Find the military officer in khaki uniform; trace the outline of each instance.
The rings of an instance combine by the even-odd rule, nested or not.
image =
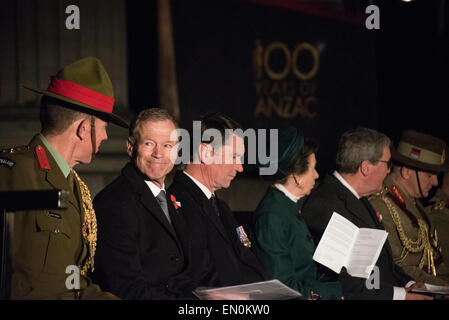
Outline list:
[[[429,205],[425,207],[427,216],[431,224],[435,229],[435,234],[443,257],[443,261],[447,264],[449,260],[449,159],[446,159],[446,171],[444,174],[440,188],[438,188],[435,194],[429,202]],[[446,148],[446,155],[448,151]]]
[[[391,174],[384,180],[382,191],[371,196],[369,200],[382,219],[385,229],[389,233],[388,238],[395,262],[416,281],[439,285],[449,285],[449,269],[442,260],[433,229],[426,216],[424,208],[418,199],[426,197],[430,189],[438,183],[436,174],[444,169],[445,155],[445,143],[441,140],[432,136],[411,130],[403,131],[401,139],[396,149],[391,150],[394,163]]]
[[[32,139],[28,146],[5,149],[0,153],[0,191],[39,190],[61,189],[70,191],[69,206],[67,210],[36,210],[15,212],[15,217],[11,245],[12,274],[10,295],[12,299],[116,299],[114,295],[104,292],[87,277],[87,273],[94,268],[94,257],[96,245],[97,231],[96,219],[88,189],[73,168],[77,164],[91,162],[102,141],[107,139],[106,128],[108,121],[124,127],[128,127],[124,121],[112,113],[114,102],[112,84],[101,62],[94,57],[88,57],[69,64],[52,78],[47,90],[26,88],[43,94],[40,110],[41,132]],[[65,273],[68,266],[77,266],[80,272],[79,288],[65,284],[71,272]]]

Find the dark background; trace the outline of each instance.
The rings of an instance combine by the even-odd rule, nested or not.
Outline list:
[[[437,136],[449,143],[449,133],[447,129],[448,81],[448,27],[446,21],[449,13],[444,1],[418,0],[407,3],[399,0],[377,1],[343,1],[344,8],[334,8],[327,6],[295,6],[301,1],[276,1],[291,6],[268,5],[255,1],[175,1],[171,2],[182,126],[189,127],[193,119],[208,111],[219,110],[234,118],[246,127],[263,128],[280,128],[291,124],[299,126],[307,136],[314,138],[321,145],[318,157],[320,174],[333,169],[336,145],[342,132],[358,126],[365,126],[380,130],[397,142],[403,129],[414,129]],[[255,37],[270,41],[325,41],[327,49],[320,57],[320,73],[317,79],[319,101],[316,107],[320,116],[313,120],[307,119],[255,118],[253,113],[254,97],[251,75],[251,62],[245,54],[251,51]],[[130,107],[134,112],[157,104],[157,50],[156,1],[128,1],[127,6],[128,27],[129,95]],[[366,18],[365,9],[370,3],[380,7],[380,30],[366,30],[364,23]]]

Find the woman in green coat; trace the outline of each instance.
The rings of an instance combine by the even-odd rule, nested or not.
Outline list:
[[[317,279],[317,267],[312,258],[315,248],[315,244],[306,224],[302,217],[298,203],[299,199],[309,194],[318,176],[315,168],[316,162],[315,153],[318,147],[313,143],[308,141],[304,142],[304,138],[297,128],[289,127],[279,133],[278,146],[277,173],[270,177],[275,183],[268,190],[256,209],[254,225],[256,240],[255,251],[270,277],[279,280],[289,287],[298,291],[306,298],[335,299],[341,299],[342,291],[339,282],[322,282]]]

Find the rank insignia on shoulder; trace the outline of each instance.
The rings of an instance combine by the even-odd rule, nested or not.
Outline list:
[[[24,152],[29,150],[31,148],[27,145],[25,146],[13,147],[9,148],[5,148],[0,150],[0,153],[8,153],[10,154]]]
[[[236,231],[239,239],[244,246],[248,248],[251,247],[251,243],[243,227],[244,226],[240,226],[236,228]]]
[[[14,167],[15,163],[13,160],[7,158],[1,157],[0,158],[0,165],[8,168],[11,169]]]
[[[35,152],[37,159],[39,163],[40,168],[43,169],[49,170],[51,169],[47,156],[45,148],[40,145],[37,145],[35,148]]]
[[[444,200],[443,200],[436,202],[432,207],[432,211],[440,211],[444,209],[446,204]]]

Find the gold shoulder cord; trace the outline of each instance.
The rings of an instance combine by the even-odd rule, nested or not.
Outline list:
[[[431,273],[436,277],[436,271],[434,263],[432,248],[429,239],[428,235],[427,224],[423,220],[418,218],[418,227],[419,225],[418,236],[415,242],[406,236],[405,232],[402,225],[399,215],[395,207],[387,197],[385,192],[381,192],[380,196],[386,205],[392,217],[393,221],[396,226],[397,230],[399,234],[400,240],[404,247],[402,251],[399,259],[399,263],[405,260],[409,252],[413,253],[417,253],[423,251],[422,257],[418,267],[422,269],[427,259],[428,272],[429,274]]]
[[[92,272],[94,269],[94,257],[96,248],[97,236],[97,222],[96,217],[91,198],[90,192],[87,186],[81,179],[74,169],[73,171],[74,175],[80,186],[82,201],[83,202],[84,218],[82,229],[82,233],[84,238],[89,244],[89,250],[90,256],[87,258],[85,263],[80,272],[81,274],[85,276],[90,266]]]

